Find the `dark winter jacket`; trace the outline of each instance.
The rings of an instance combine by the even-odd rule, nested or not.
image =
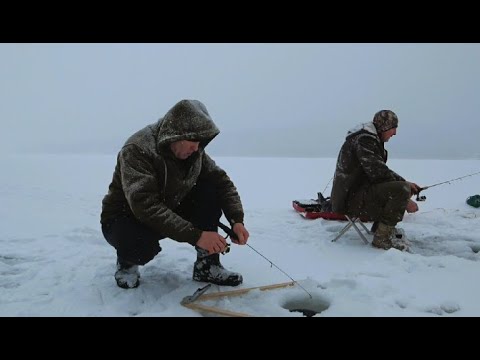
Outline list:
[[[362,197],[357,195],[365,192],[370,185],[392,181],[406,181],[401,176],[390,170],[386,164],[388,153],[384,148],[384,144],[380,139],[375,128],[374,124],[371,122],[362,124],[351,130],[347,134],[346,139],[338,155],[331,196],[333,212],[336,212],[349,214],[351,209],[359,209],[362,205]]]
[[[115,169],[108,193],[104,198],[102,203],[101,224],[106,223],[110,220],[120,216],[133,216],[162,235],[180,242],[188,242],[194,246],[202,233],[188,221],[177,215],[174,211],[196,183],[197,179],[203,178],[213,182],[219,192],[222,208],[226,217],[231,223],[243,222],[244,214],[240,198],[236,188],[228,176],[206,153],[204,149],[211,140],[218,135],[219,131],[202,103],[194,100],[182,100],[169,110],[165,116],[157,122],[147,126],[130,137],[119,152]],[[185,160],[176,159],[168,145],[179,140],[200,141],[199,150]]]

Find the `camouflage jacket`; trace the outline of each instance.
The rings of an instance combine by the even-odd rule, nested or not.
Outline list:
[[[218,190],[223,210],[227,219],[232,223],[243,222],[244,214],[240,198],[236,188],[226,173],[205,153],[205,148],[220,132],[210,117],[206,108],[201,102],[193,100],[182,100],[169,110],[166,115],[157,122],[147,126],[130,137],[119,152],[113,178],[108,191],[102,202],[101,224],[106,223],[110,220],[120,216],[133,216],[162,235],[180,242],[187,242],[193,245],[198,241],[202,231],[196,228],[188,221],[176,214],[174,210],[191,190],[199,177],[212,181]],[[178,140],[191,140],[200,141],[199,150],[185,160],[177,159],[172,152],[169,145]]]
[[[380,140],[373,122],[361,124],[347,133],[346,139],[338,155],[331,196],[333,212],[348,213],[349,208],[360,208],[362,204],[356,204],[353,202],[362,200],[354,195],[365,190],[371,185],[391,181],[402,181],[406,180],[386,166],[388,154],[384,147],[384,143]]]

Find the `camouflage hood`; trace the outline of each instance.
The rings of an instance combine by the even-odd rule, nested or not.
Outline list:
[[[119,152],[115,169],[108,193],[103,200],[101,219],[102,225],[122,216],[134,217],[164,237],[194,245],[203,232],[187,220],[176,214],[174,210],[178,207],[200,178],[215,184],[224,214],[230,222],[243,222],[243,208],[236,188],[224,170],[217,166],[203,149],[219,134],[219,130],[211,118],[205,106],[198,100],[182,100],[174,106],[156,123],[148,125],[131,136]],[[186,160],[177,159],[170,148],[170,143],[181,140],[200,141],[199,149]]]
[[[173,142],[183,140],[200,141],[200,147],[205,148],[220,132],[210,116],[204,104],[197,100],[181,100],[168,111],[164,117],[160,120],[158,132],[158,146],[162,147]]]

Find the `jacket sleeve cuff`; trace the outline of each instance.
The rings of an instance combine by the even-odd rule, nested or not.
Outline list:
[[[185,242],[187,242],[193,246],[195,246],[198,241],[200,238],[203,231],[195,228],[191,231],[190,231],[188,235],[185,239]]]
[[[241,216],[237,216],[233,217],[232,218],[228,220],[232,228],[235,223],[240,223],[244,224],[244,218],[242,214]]]

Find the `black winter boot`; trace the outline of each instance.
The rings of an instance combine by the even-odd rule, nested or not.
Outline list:
[[[214,284],[228,286],[237,286],[243,282],[243,278],[241,274],[226,270],[219,261],[219,254],[216,254],[204,256],[204,252],[197,250],[197,258],[193,268],[193,280],[197,281],[213,283]]]
[[[124,262],[117,258],[117,270],[115,273],[115,279],[119,287],[126,289],[135,288],[139,286],[140,280],[140,274],[138,269],[138,265],[132,265]]]

